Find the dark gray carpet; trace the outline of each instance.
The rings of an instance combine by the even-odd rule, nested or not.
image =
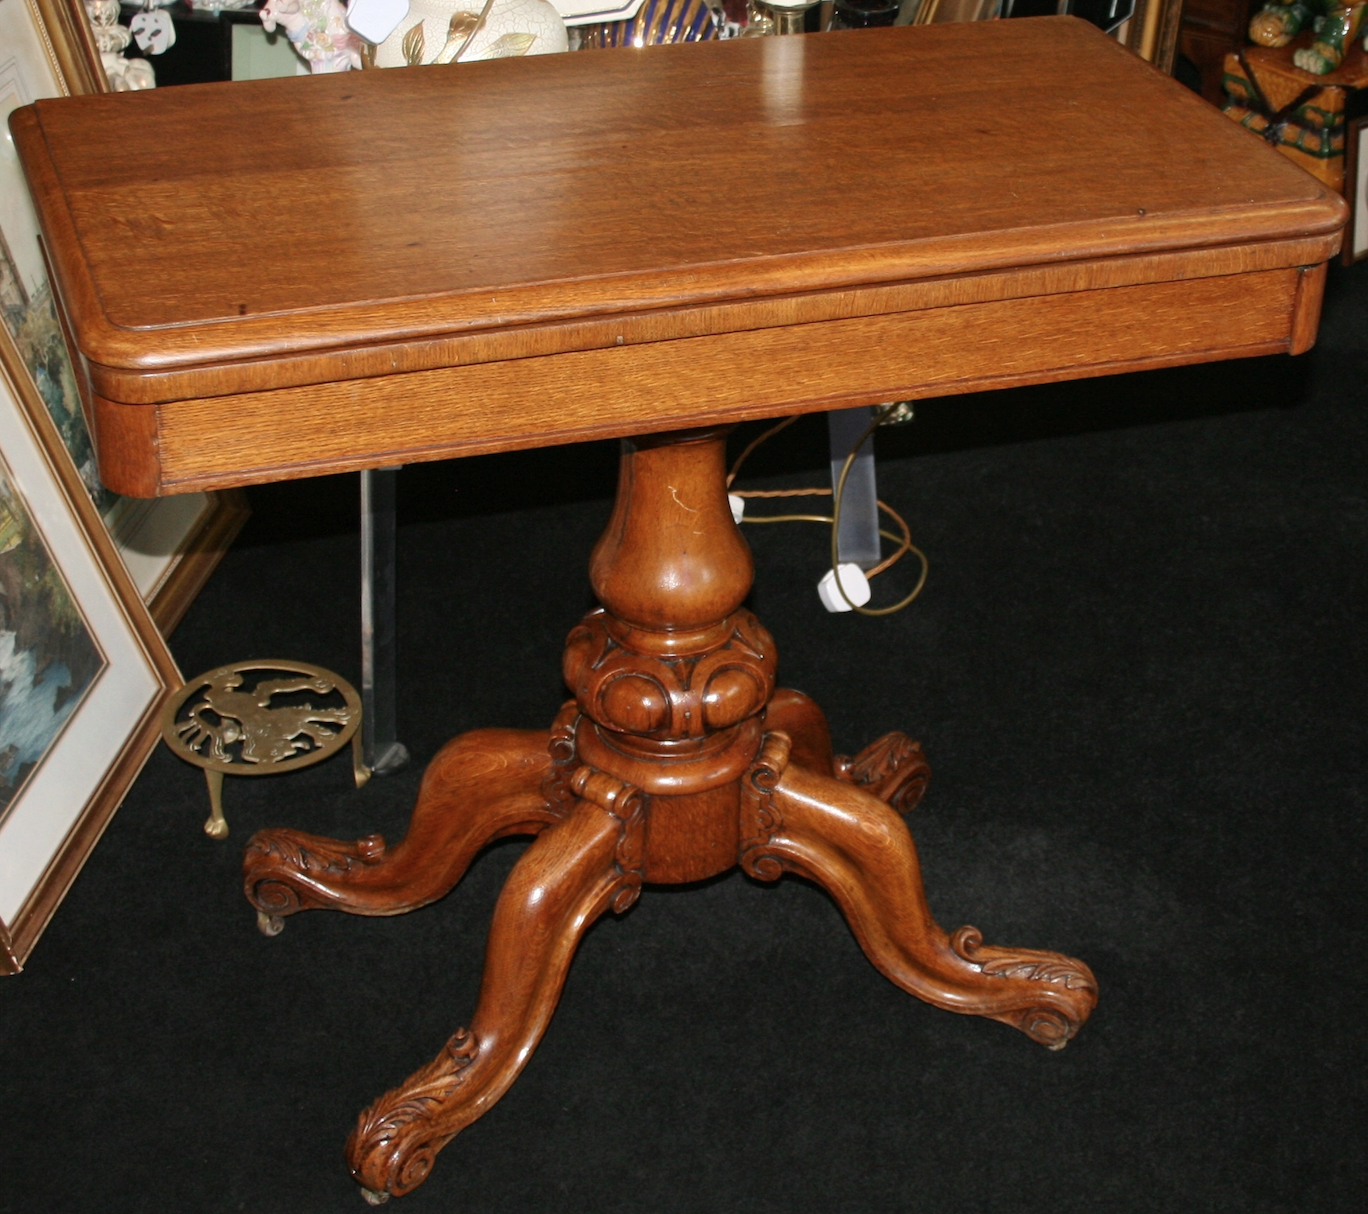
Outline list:
[[[885,621],[826,615],[814,595],[825,546],[820,528],[750,529],[758,573],[752,604],[777,635],[782,680],[818,697],[844,750],[900,726],[924,741],[935,776],[914,822],[933,907],[944,926],[976,923],[990,941],[1061,949],[1087,959],[1101,981],[1101,1005],[1076,1042],[1054,1056],[1004,1026],[934,1010],[899,992],[869,966],[826,895],[793,878],[767,888],[736,874],[685,890],[648,890],[635,910],[590,932],[543,1045],[503,1102],[446,1148],[431,1179],[396,1211],[864,1212],[1339,1211],[1360,1208],[1365,1170],[1365,600],[1368,590],[1368,430],[1362,388],[1368,355],[1368,268],[1333,273],[1321,343],[1314,353],[925,403],[914,427],[880,436],[881,493],[905,513],[933,565],[922,600]],[[353,791],[344,759],[285,779],[227,782],[228,843],[206,839],[203,777],[159,749],[21,975],[0,982],[0,1211],[361,1211],[341,1150],[357,1111],[431,1057],[474,1007],[490,908],[522,842],[495,845],[443,903],[394,920],[301,914],[275,940],[259,936],[239,885],[241,844],[262,825],[400,837],[423,763],[450,734],[484,724],[545,727],[560,701],[559,647],[590,599],[584,560],[607,514],[616,454],[603,444],[408,469],[401,475],[401,734],[418,759],[413,769]],[[253,520],[172,641],[188,674],[243,656],[298,656],[358,677],[354,477],[255,490]],[[825,426],[810,418],[754,460],[755,484],[820,482]]]

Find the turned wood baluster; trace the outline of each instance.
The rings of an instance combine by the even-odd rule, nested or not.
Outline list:
[[[624,624],[648,630],[677,632],[685,638],[692,630],[716,626],[740,606],[753,582],[753,565],[750,551],[731,515],[725,487],[725,439],[730,427],[645,436],[623,441],[614,511],[590,558],[590,580],[602,606]]]
[[[774,689],[775,657],[773,640],[751,613],[740,606],[752,583],[751,555],[732,518],[725,490],[725,429],[709,429],[624,442],[617,500],[607,527],[590,560],[591,581],[604,608],[591,613],[569,636],[563,670],[581,711],[575,742],[579,760],[648,794],[643,879],[668,883],[702,879],[732,867],[737,853],[737,783],[760,747],[762,712]]]

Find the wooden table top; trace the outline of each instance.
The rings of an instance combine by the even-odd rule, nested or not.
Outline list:
[[[108,477],[140,492],[220,484],[700,422],[967,388],[974,376],[860,376],[832,352],[855,335],[829,325],[1036,296],[1287,270],[1322,263],[1338,249],[1342,201],[1235,124],[1080,20],[1043,18],[606,51],[41,101],[11,117],[82,366]],[[328,441],[264,463],[235,434],[230,408],[257,416],[334,409]],[[1295,347],[1290,300],[1281,337],[1251,326],[1250,340],[1118,350],[1115,368]],[[1089,359],[1048,351],[1002,383],[1088,373]],[[746,368],[769,356],[772,373],[810,378],[809,390],[761,391]],[[815,356],[798,366],[784,336],[803,326]],[[1003,314],[1018,346],[1036,342],[1028,324]],[[688,366],[689,393],[660,401]],[[145,442],[159,448],[155,469],[136,451]],[[334,437],[344,415],[355,441]],[[226,441],[230,454],[196,451]]]

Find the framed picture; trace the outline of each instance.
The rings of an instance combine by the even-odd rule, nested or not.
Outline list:
[[[1123,42],[1142,58],[1152,63],[1167,75],[1172,75],[1177,51],[1177,44],[1182,18],[1183,0],[1135,0],[1133,13],[1125,25]]]
[[[19,350],[22,365],[49,412],[99,514],[160,629],[168,635],[207,578],[247,516],[244,497],[239,493],[194,493],[146,501],[122,497],[103,488],[98,479],[95,456],[51,288],[28,190],[7,131],[8,114],[37,98],[104,90],[104,76],[80,0],[0,0],[0,124],[6,124],[0,146],[0,323]]]
[[[0,973],[18,971],[158,739],[160,708],[167,692],[181,684],[179,672],[68,453],[11,335],[0,327]]]

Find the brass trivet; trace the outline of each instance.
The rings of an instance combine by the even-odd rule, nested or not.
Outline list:
[[[284,773],[322,761],[352,742],[353,775],[358,788],[370,777],[361,753],[361,700],[355,689],[337,674],[317,666],[288,660],[264,659],[224,665],[189,681],[164,705],[161,724],[164,741],[180,758],[205,769],[212,811],[203,828],[213,839],[227,838],[228,826],[222,810],[223,774],[250,776]]]

